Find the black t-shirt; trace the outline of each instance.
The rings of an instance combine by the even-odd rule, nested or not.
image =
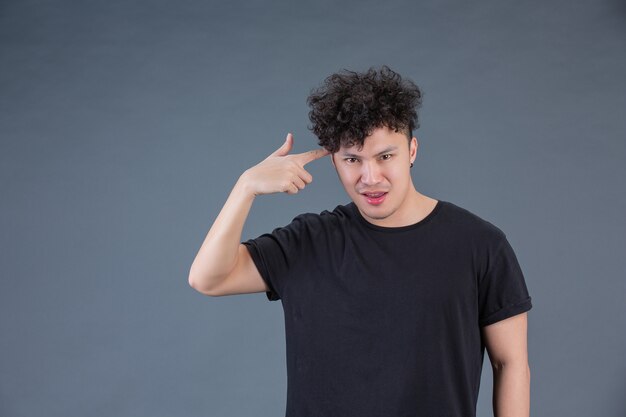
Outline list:
[[[367,222],[353,202],[319,214],[306,213],[296,216],[290,224],[244,242],[261,275],[271,289],[266,294],[269,300],[281,300],[285,319],[287,367],[287,394],[286,417],[475,417],[485,347],[481,338],[480,328],[531,309],[532,304],[520,266],[504,233],[495,225],[452,203],[439,200],[432,212],[415,224],[399,227],[383,227]]]

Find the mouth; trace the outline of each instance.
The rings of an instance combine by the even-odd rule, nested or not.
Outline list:
[[[372,205],[377,205],[381,204],[384,200],[387,194],[387,192],[369,192],[365,193],[362,193],[362,194],[367,202]]]

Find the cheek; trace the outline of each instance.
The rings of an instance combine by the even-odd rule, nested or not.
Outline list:
[[[399,189],[403,188],[406,182],[406,174],[401,172],[395,171],[388,171],[385,176],[385,181],[384,181],[387,185],[393,189]]]
[[[345,169],[338,169],[337,172],[341,180],[344,184],[349,184],[356,180],[354,173],[349,170]]]

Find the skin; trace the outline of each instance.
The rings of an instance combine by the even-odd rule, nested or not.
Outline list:
[[[527,340],[528,314],[525,312],[481,328],[482,337],[488,353],[493,373],[493,385],[492,402],[494,417],[528,417],[530,413],[530,368],[528,362]]]
[[[190,286],[206,295],[215,296],[267,291],[266,285],[251,259],[248,251],[241,242],[243,227],[255,198],[260,195],[282,192],[295,195],[313,180],[311,174],[304,169],[305,165],[328,155],[330,151],[320,148],[297,154],[290,153],[293,146],[293,136],[290,132],[281,146],[256,165],[246,170],[238,179],[229,196],[206,236],[190,268],[188,280]]]
[[[415,161],[418,146],[417,139],[413,136],[407,146],[407,136],[401,132],[396,132],[386,127],[381,127],[374,130],[370,136],[366,137],[361,150],[357,145],[350,147],[341,146],[337,152],[331,155],[331,161],[344,188],[351,199],[355,203],[363,217],[371,223],[382,227],[398,227],[417,223],[433,210],[438,201],[416,191],[410,172],[410,164]],[[367,202],[362,192],[378,191],[387,192],[385,199],[380,205],[373,205]]]

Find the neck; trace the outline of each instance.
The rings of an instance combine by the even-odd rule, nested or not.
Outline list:
[[[407,218],[406,220],[408,224],[412,224],[418,222],[428,215],[433,210],[437,203],[437,200],[427,196],[421,193],[414,188],[407,196],[407,202],[406,206],[409,210],[406,214]]]

